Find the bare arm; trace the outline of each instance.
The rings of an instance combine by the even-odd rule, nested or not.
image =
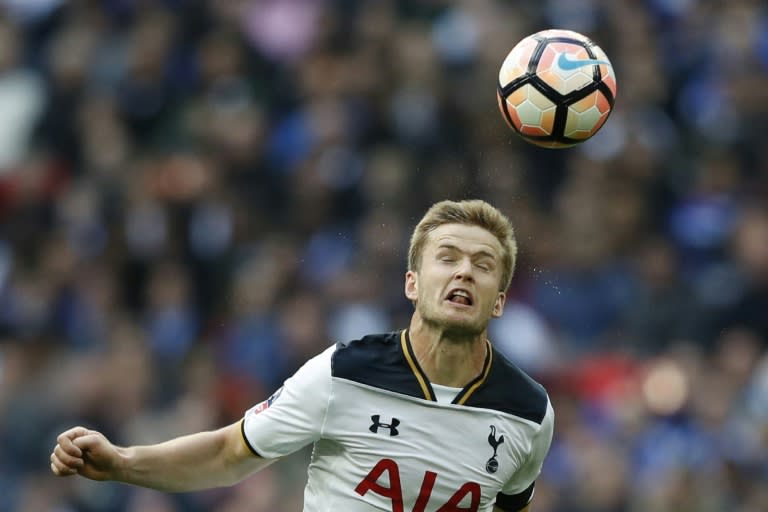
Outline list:
[[[245,444],[238,422],[215,431],[195,433],[157,444],[144,446],[116,447],[99,432],[78,427],[69,430],[58,436],[56,446],[51,456],[51,468],[55,475],[64,476],[78,474],[94,480],[114,480],[164,491],[183,492],[235,484],[254,472],[265,467],[274,461],[255,456]]]

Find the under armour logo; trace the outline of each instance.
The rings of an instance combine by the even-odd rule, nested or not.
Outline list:
[[[399,433],[396,427],[400,424],[400,421],[396,418],[393,417],[390,423],[384,423],[380,422],[380,415],[372,415],[371,419],[373,423],[369,428],[370,431],[374,433],[378,433],[379,428],[384,428],[389,429],[390,436],[397,436]]]
[[[486,463],[486,471],[490,473],[495,473],[498,469],[497,450],[498,446],[504,442],[504,436],[500,435],[497,439],[496,437],[496,427],[492,425],[490,427],[491,432],[488,437],[488,442],[493,449],[493,453]]]

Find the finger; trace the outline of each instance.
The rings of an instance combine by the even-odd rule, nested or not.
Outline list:
[[[63,434],[57,438],[58,443],[56,449],[61,449],[63,452],[75,457],[82,457],[82,452],[81,448],[74,444],[72,438],[71,438]]]
[[[68,476],[76,474],[77,472],[76,470],[65,465],[54,455],[52,453],[50,466],[51,470],[55,475],[60,476]]]
[[[57,437],[57,441],[60,442],[64,439],[73,439],[87,435],[95,433],[95,431],[86,428],[81,426],[77,426],[69,429],[63,432]]]
[[[85,463],[83,459],[78,457],[74,457],[64,452],[58,445],[52,453],[50,457],[51,462],[56,461],[67,467],[74,469],[82,467]]]
[[[61,445],[57,445],[54,450],[51,456],[53,461],[54,457],[62,463],[68,467],[73,468],[78,468],[82,466],[84,462],[82,458],[78,456],[72,456],[69,452],[65,451]]]

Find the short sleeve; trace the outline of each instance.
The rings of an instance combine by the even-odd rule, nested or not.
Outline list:
[[[336,346],[332,346],[306,363],[291,377],[285,381],[284,385],[269,398],[246,411],[242,425],[243,436],[248,446],[256,455],[266,458],[276,458],[290,454],[319,439],[321,435],[331,391],[331,358]]]
[[[548,400],[546,414],[542,421],[541,427],[532,442],[532,447],[527,461],[505,486],[497,498],[497,505],[506,510],[520,510],[532,499],[534,482],[540,473],[545,458],[549,450],[553,434],[554,420],[554,411]],[[515,504],[514,507],[505,507],[502,503]]]

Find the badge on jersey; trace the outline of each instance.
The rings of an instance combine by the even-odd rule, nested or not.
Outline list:
[[[486,463],[486,471],[491,474],[496,472],[499,468],[499,464],[497,458],[497,450],[499,446],[504,442],[504,436],[500,435],[497,439],[496,434],[496,428],[493,424],[490,427],[490,433],[488,437],[488,442],[493,449],[493,453]]]
[[[251,410],[251,413],[256,414],[260,413],[269,408],[272,404],[280,395],[283,389],[282,387],[276,391],[267,399],[254,406]]]

